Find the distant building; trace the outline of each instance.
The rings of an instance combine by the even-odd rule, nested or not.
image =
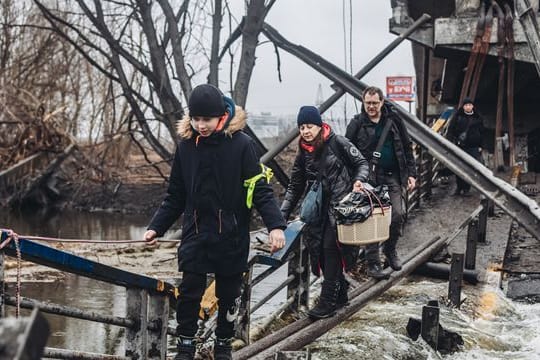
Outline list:
[[[291,129],[295,124],[295,117],[292,115],[283,115],[277,116],[273,115],[269,112],[262,112],[259,114],[248,113],[248,125],[260,139],[267,139],[278,138],[285,132]]]

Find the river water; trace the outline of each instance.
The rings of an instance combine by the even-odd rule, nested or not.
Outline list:
[[[447,282],[427,280],[422,278],[410,278],[391,289],[379,299],[371,303],[340,326],[330,331],[310,346],[313,359],[391,359],[402,360],[425,359],[450,359],[454,360],[477,359],[540,359],[540,304],[519,303],[508,300],[497,288],[496,279],[482,286],[465,286],[464,293],[466,299],[460,311],[441,305],[441,325],[462,335],[465,343],[460,351],[453,354],[442,355],[430,349],[422,340],[414,341],[408,337],[405,328],[410,317],[420,318],[423,305],[432,299],[442,300],[447,292]],[[84,213],[70,212],[39,214],[21,214],[0,212],[0,227],[12,228],[23,234],[70,238],[104,239],[140,239],[145,229],[149,217],[108,213]],[[70,274],[63,281],[49,282],[25,282],[22,287],[23,296],[117,316],[125,316],[125,289]],[[52,329],[47,346],[100,353],[124,354],[123,330],[115,326],[50,315],[46,315]],[[266,306],[254,313],[254,319],[261,319],[279,306],[285,296],[283,290]],[[256,286],[252,299],[254,304],[264,296],[279,279],[274,279]],[[282,278],[286,277],[286,270],[276,275]],[[13,314],[13,308],[7,307],[8,314]],[[8,283],[8,292],[13,288]],[[169,344],[173,348],[173,338]]]

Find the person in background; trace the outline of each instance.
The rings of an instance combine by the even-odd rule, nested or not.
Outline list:
[[[342,245],[338,243],[336,222],[332,212],[332,207],[351,191],[361,191],[369,173],[368,164],[356,147],[344,137],[334,133],[328,124],[322,122],[321,115],[315,106],[302,106],[296,119],[300,131],[299,148],[294,163],[289,184],[281,208],[283,217],[287,220],[298,202],[312,183],[319,179],[323,187],[322,221],[317,224],[306,226],[303,237],[309,250],[312,273],[320,277],[321,268],[324,279],[318,304],[307,313],[311,318],[318,319],[333,316],[337,308],[345,305],[348,301],[347,291],[348,285],[343,273],[356,264],[358,247]]]
[[[391,221],[389,239],[384,242],[383,251],[389,264],[393,270],[400,270],[402,265],[397,253],[396,248],[403,224],[405,211],[402,200],[404,187],[410,192],[416,185],[416,168],[412,150],[412,144],[402,119],[391,109],[390,105],[385,103],[382,90],[376,87],[367,87],[363,93],[362,98],[363,105],[361,113],[354,116],[348,125],[345,136],[360,150],[366,159],[371,162],[378,143],[387,121],[392,121],[387,135],[382,146],[380,153],[375,154],[379,159],[372,175],[376,183],[371,185],[387,185],[392,206]],[[385,278],[380,262],[379,243],[366,246],[366,259],[368,267],[367,272],[369,276],[379,279]]]
[[[283,230],[286,226],[263,167],[259,162],[252,139],[241,131],[246,121],[245,112],[222,94],[218,88],[207,84],[198,86],[193,90],[188,102],[189,112],[179,123],[178,130],[181,139],[178,143],[172,167],[167,195],[153,217],[144,236],[149,245],[153,245],[183,213],[182,237],[178,252],[179,271],[183,272],[176,309],[177,331],[179,335],[177,360],[193,360],[196,350],[194,337],[198,329],[197,323],[201,299],[206,288],[207,273],[214,273],[219,308],[214,349],[214,360],[232,360],[231,340],[234,335],[234,324],[237,313],[243,272],[248,271],[247,264],[250,240],[249,227],[252,204],[258,210],[269,232],[269,239],[272,251],[283,248],[285,240]]]
[[[448,131],[448,139],[458,146],[478,161],[481,162],[481,156],[483,140],[485,130],[481,116],[475,110],[474,101],[469,98],[465,98],[462,106],[459,110],[455,118],[450,124]],[[459,195],[468,196],[471,186],[456,175],[456,188],[454,195]]]

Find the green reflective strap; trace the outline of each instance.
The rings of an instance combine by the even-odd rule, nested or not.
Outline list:
[[[268,168],[264,164],[260,164],[262,172],[244,181],[244,185],[247,189],[246,206],[251,209],[253,202],[253,196],[256,184],[261,178],[266,178],[268,184],[273,176],[272,169]]]

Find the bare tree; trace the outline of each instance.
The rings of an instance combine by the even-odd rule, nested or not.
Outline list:
[[[177,10],[169,0],[128,0],[121,2],[114,0],[93,1],[77,0],[61,0],[57,1],[33,0],[56,33],[63,37],[94,67],[103,75],[119,86],[130,108],[129,113],[137,123],[138,129],[156,153],[167,161],[172,157],[172,142],[160,139],[156,135],[159,123],[163,124],[171,140],[175,140],[175,123],[183,114],[182,100],[189,97],[193,85],[205,72],[209,83],[219,85],[219,72],[222,55],[234,41],[224,41],[224,47],[220,48],[224,15],[224,9],[229,9],[227,2],[223,5],[222,0],[190,2],[183,0]],[[242,41],[242,49],[239,58],[233,96],[239,105],[245,105],[255,60],[255,51],[264,18],[276,0],[250,0],[245,3],[246,16],[240,24]],[[134,87],[139,81],[147,86]],[[235,19],[230,16],[224,19]]]

